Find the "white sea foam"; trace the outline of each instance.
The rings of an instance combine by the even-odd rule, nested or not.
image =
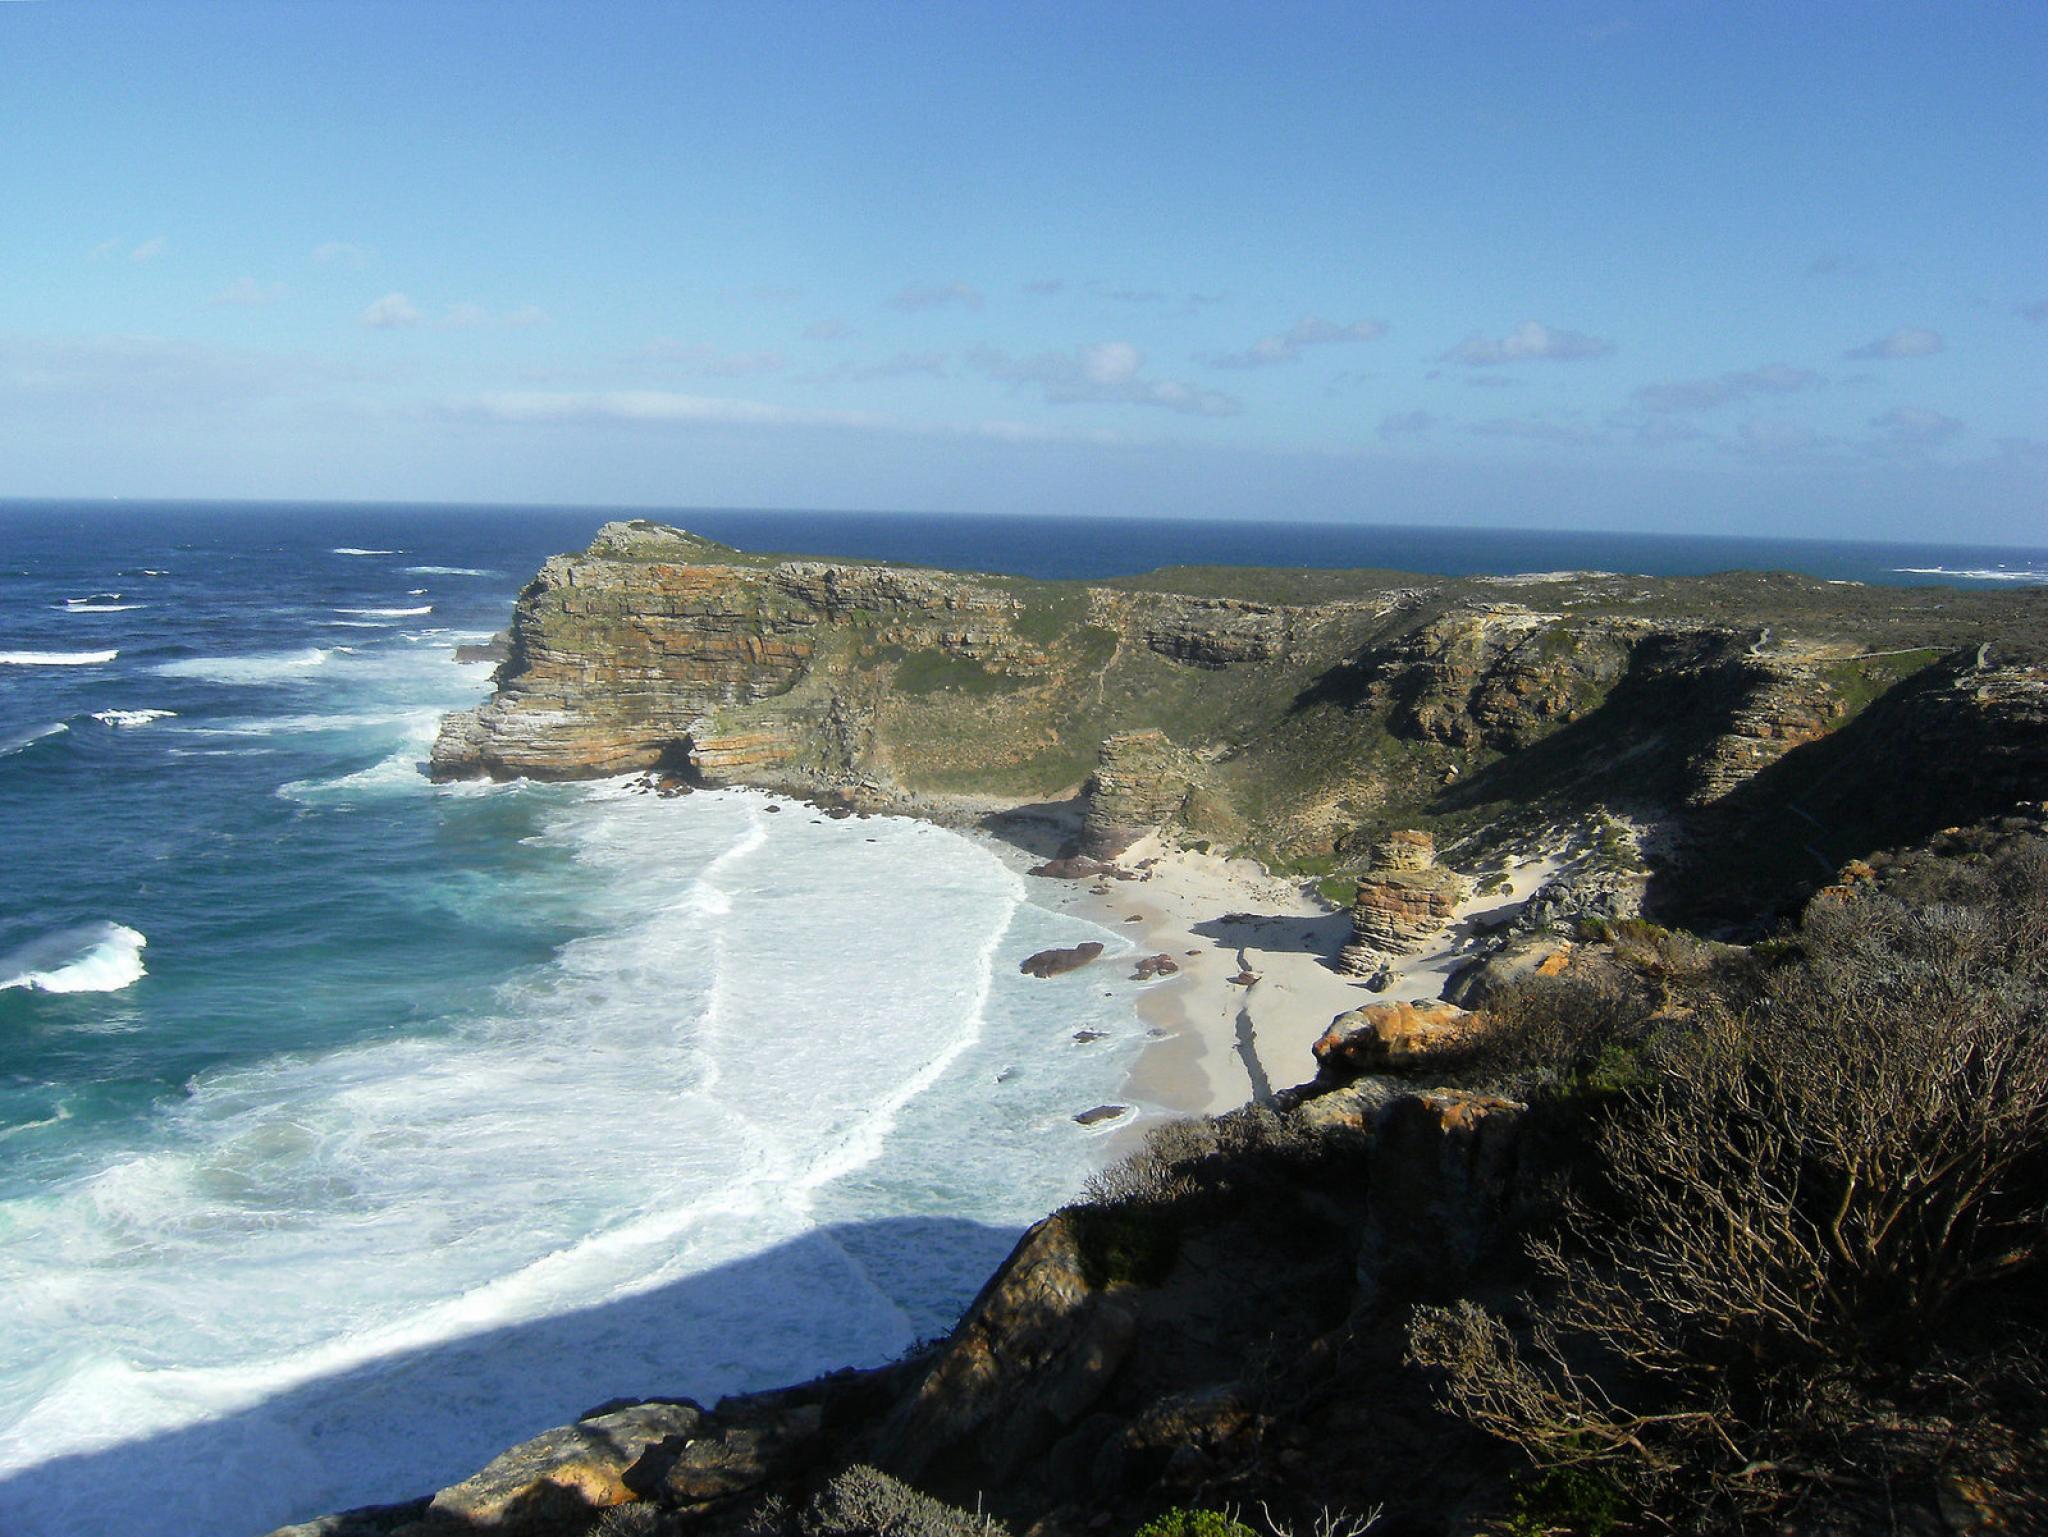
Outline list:
[[[55,931],[0,955],[0,991],[18,988],[53,993],[119,991],[146,975],[140,953],[148,942],[140,932],[116,922],[98,922]]]
[[[62,611],[73,613],[110,613],[131,611],[148,606],[138,603],[97,604],[77,601],[70,601],[61,605]]]
[[[365,557],[386,556],[404,553],[403,551],[391,549],[374,549],[354,547],[334,547],[331,552],[337,555],[355,557]]]
[[[131,728],[143,726],[158,720],[176,717],[177,712],[171,710],[147,709],[111,709],[92,713],[91,718],[113,728]]]
[[[10,756],[24,750],[36,742],[69,730],[67,723],[57,722],[0,738],[0,757]]]
[[[2048,568],[2038,567],[1952,568],[1938,565],[1927,567],[1909,567],[1893,568],[1895,573],[1951,577],[1959,580],[2034,583],[2048,583]]]
[[[334,611],[342,614],[380,617],[410,617],[429,614],[433,611],[431,604],[409,607],[339,607]]]
[[[1068,1116],[1116,1090],[1129,1059],[1067,1039],[1077,1022],[1138,1035],[1125,997],[1046,987],[1015,975],[1014,954],[1075,938],[1078,924],[1022,902],[1023,883],[978,842],[901,820],[816,822],[803,807],[727,791],[668,803],[615,784],[531,792],[554,806],[537,837],[575,877],[587,935],[508,983],[473,1016],[326,1055],[295,1053],[197,1077],[127,1149],[38,1199],[1,1202],[0,1282],[21,1315],[0,1349],[0,1524],[29,1537],[91,1529],[151,1534],[264,1527],[462,1476],[501,1448],[638,1382],[705,1398],[886,1357],[947,1324],[1025,1221],[1070,1195],[1104,1146]]]
[[[163,676],[229,684],[292,683],[306,681],[307,672],[328,662],[333,655],[346,649],[338,647],[310,647],[293,652],[252,654],[243,656],[186,658],[158,664],[154,670]]]
[[[388,622],[369,620],[333,619],[325,619],[320,621],[325,626],[375,630],[392,629],[393,625]]]
[[[0,652],[0,665],[31,666],[76,666],[101,665],[114,661],[120,653],[115,649],[73,652],[11,651]]]
[[[402,568],[406,573],[420,575],[439,575],[485,577],[496,575],[495,571],[485,569],[437,565],[414,565]]]

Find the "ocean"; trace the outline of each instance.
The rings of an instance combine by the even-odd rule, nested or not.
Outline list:
[[[617,1395],[721,1395],[889,1358],[949,1325],[1026,1223],[1075,1194],[1111,1143],[1073,1114],[1118,1096],[1145,1037],[1122,966],[1048,984],[1016,973],[1032,949],[1121,936],[1036,902],[1029,883],[985,841],[898,818],[835,821],[751,791],[658,800],[625,783],[432,787],[420,769],[439,714],[483,697],[490,670],[453,654],[504,625],[517,590],[549,553],[582,547],[609,513],[586,509],[0,503],[0,1531],[251,1534],[325,1510],[410,1495],[463,1476],[506,1445]],[[1095,578],[1170,563],[1359,566],[1466,573],[1598,568],[1673,574],[1760,565],[1861,582],[2048,582],[2043,551],[1272,524],[717,511],[663,515],[739,545],[1054,576]]]

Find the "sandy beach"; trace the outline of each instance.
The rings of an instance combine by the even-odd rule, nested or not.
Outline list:
[[[1159,1036],[1141,1055],[1124,1089],[1132,1104],[1172,1114],[1218,1114],[1313,1078],[1313,1044],[1337,1014],[1373,1001],[1436,1000],[1452,972],[1482,944],[1481,937],[1554,875],[1566,861],[1554,853],[1512,860],[1496,890],[1468,896],[1439,937],[1413,955],[1388,958],[1392,985],[1375,994],[1361,978],[1336,971],[1333,960],[1352,932],[1349,910],[1332,908],[1304,881],[1274,877],[1252,861],[1185,849],[1153,836],[1131,847],[1114,863],[1128,878],[1061,880],[1033,876],[1039,903],[1083,915],[1134,940],[1138,957],[1164,953],[1180,969],[1146,987],[1138,1011]],[[983,824],[1014,849],[1044,858],[1060,852],[1078,829],[1078,805],[1055,803],[1006,811]]]

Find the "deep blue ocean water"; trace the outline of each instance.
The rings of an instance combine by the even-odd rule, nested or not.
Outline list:
[[[548,553],[582,547],[607,514],[593,510],[0,504],[0,1531],[238,1532],[448,1482],[503,1446],[615,1394],[731,1391],[888,1356],[949,1322],[1024,1222],[1071,1195],[1107,1145],[1070,1113],[1116,1095],[1141,1038],[1126,981],[1056,989],[1015,977],[1014,956],[1103,932],[1037,905],[1015,872],[977,841],[897,819],[833,823],[744,792],[660,802],[623,786],[429,787],[419,769],[439,714],[482,697],[489,669],[453,661],[453,645],[502,627],[518,588]],[[1757,565],[1870,582],[2048,580],[2043,551],[1267,524],[692,511],[668,519],[738,545],[1084,578],[1177,563],[1321,564],[1467,573],[1587,568],[1683,573]]]

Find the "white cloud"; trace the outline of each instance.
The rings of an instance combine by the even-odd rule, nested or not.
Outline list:
[[[956,305],[978,311],[985,301],[980,291],[963,282],[955,281],[938,285],[910,285],[902,289],[889,300],[890,307],[904,311],[917,311]]]
[[[125,242],[117,238],[103,240],[90,248],[87,254],[89,260],[103,260],[115,254]]]
[[[1306,347],[1345,343],[1369,342],[1384,336],[1389,328],[1385,322],[1367,318],[1344,326],[1311,314],[1303,318],[1285,332],[1261,338],[1244,351],[1212,357],[1207,360],[1212,367],[1245,369],[1295,362]]]
[[[1633,399],[1641,409],[1660,412],[1708,410],[1763,394],[1787,394],[1818,385],[1821,377],[1810,370],[1783,365],[1766,365],[1757,369],[1727,373],[1709,378],[1648,384],[1635,390]]]
[[[375,251],[367,247],[347,242],[332,241],[316,245],[310,253],[311,260],[318,265],[337,265],[360,269],[368,265],[375,257]]]
[[[528,329],[548,323],[550,318],[544,310],[534,305],[526,305],[508,312],[502,319],[501,324],[509,329]]]
[[[264,284],[249,275],[236,280],[206,301],[208,307],[261,307],[274,303],[283,296],[286,290],[284,284],[277,282]]]
[[[1038,388],[1048,403],[1110,402],[1149,405],[1183,414],[1218,417],[1240,414],[1243,404],[1233,396],[1180,381],[1143,378],[1144,355],[1135,345],[1124,341],[1109,341],[1078,347],[1068,353],[1048,353],[1018,359],[992,348],[979,348],[967,358],[968,364],[992,379],[1018,386]]]
[[[376,300],[363,311],[359,318],[360,325],[372,329],[394,329],[415,327],[421,324],[424,317],[403,292],[392,292]]]
[[[1583,333],[1550,327],[1527,320],[1497,340],[1475,332],[1445,355],[1443,360],[1471,366],[1489,366],[1529,360],[1578,361],[1607,355],[1615,350],[1612,342]]]
[[[1926,357],[1945,351],[1945,341],[1940,333],[1926,328],[1906,327],[1846,352],[1845,358],[1853,360],[1893,360]]]
[[[155,261],[168,250],[167,237],[157,236],[140,243],[129,252],[129,259],[137,264]]]
[[[1926,408],[1902,405],[1871,419],[1870,425],[1881,433],[1883,444],[1888,447],[1911,450],[1931,447],[1954,438],[1966,430],[1964,423],[1957,418]]]

